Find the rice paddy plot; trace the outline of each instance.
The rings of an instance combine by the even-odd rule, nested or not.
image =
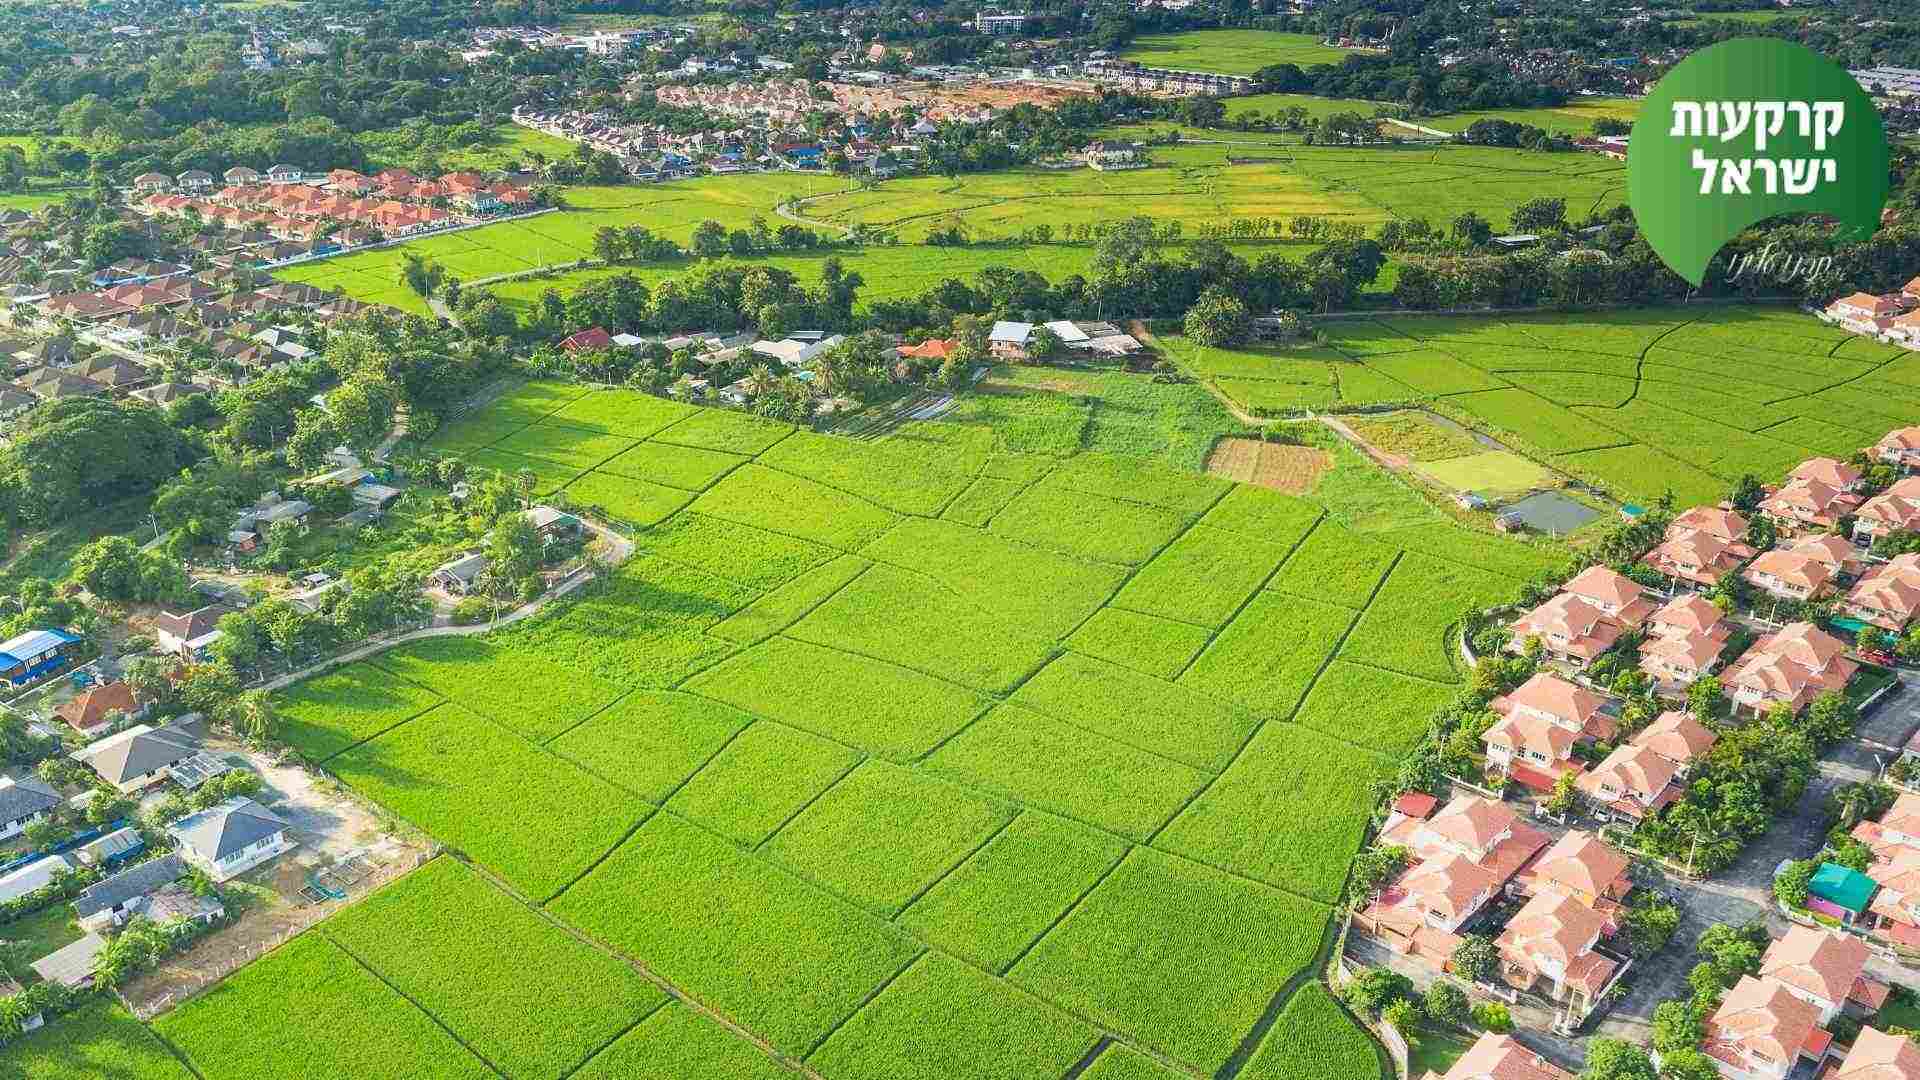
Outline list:
[[[925,768],[1033,807],[1099,827],[1136,840],[1144,840],[1183,806],[1205,782],[1205,773],[1114,740],[1012,705],[1000,705],[946,742],[925,759]]]
[[[1264,718],[1289,716],[1355,619],[1352,610],[1270,591],[1262,591],[1236,616],[1180,678],[1178,684],[1237,703]]]
[[[320,934],[311,931],[286,943],[158,1020],[155,1029],[181,1052],[203,1080],[252,1080],[263,1075],[300,1080],[321,1080],[326,1077],[374,1075],[401,1080],[492,1080],[498,1075],[430,1017]]]
[[[773,589],[837,557],[832,549],[798,537],[700,513],[690,512],[677,515],[636,538],[639,545],[649,552],[680,565],[694,567],[751,589]]]
[[[897,762],[911,762],[957,731],[985,709],[988,699],[955,684],[893,665],[778,636],[704,672],[687,682],[686,689]]]
[[[910,905],[894,921],[948,953],[989,972],[1001,973],[1120,861],[1130,845],[1118,838],[1036,811],[1025,811],[990,841]]]
[[[679,1002],[671,1000],[597,1054],[572,1075],[579,1080],[684,1080],[691,1077],[725,1077],[729,1080],[791,1080],[796,1074],[712,1019]]]
[[[604,432],[642,440],[692,415],[696,408],[633,390],[614,388],[597,390],[568,403],[545,419],[544,423]]]
[[[328,673],[289,689],[274,702],[280,716],[280,737],[312,761],[320,761],[352,744],[375,735],[432,708],[444,699],[437,692],[399,677],[369,662],[360,662]]]
[[[1249,712],[1181,685],[1146,676],[1100,660],[1070,653],[1060,656],[1025,682],[1009,700],[1013,703],[1138,748],[1212,772],[1226,766],[1256,723]]]
[[[863,756],[857,750],[779,723],[763,722],[750,727],[719,749],[670,799],[667,808],[748,848],[758,846],[860,764]]]
[[[0,1078],[7,1080],[95,1080],[122,1077],[132,1080],[195,1080],[194,1076],[148,1028],[123,1009],[102,999],[62,1016],[34,1031],[19,1035],[0,1048]]]
[[[706,514],[848,550],[855,550],[879,536],[896,522],[898,516],[870,502],[794,475],[749,462],[730,473],[697,499],[691,508]]]
[[[684,693],[638,691],[625,697],[548,743],[551,750],[656,804],[661,803],[706,764],[753,721],[753,717],[725,705]]]
[[[1156,847],[1327,903],[1337,902],[1344,888],[1349,866],[1364,837],[1373,799],[1372,784],[1393,774],[1392,761],[1292,724],[1269,723],[1263,727],[1229,768],[1153,841]]]
[[[1595,122],[1604,119],[1633,122],[1640,108],[1636,99],[1589,96],[1581,96],[1562,105],[1525,109],[1503,109],[1454,113],[1421,119],[1420,124],[1451,132],[1463,132],[1475,122],[1490,119],[1542,128],[1550,132],[1571,137],[1584,137],[1593,135]]]
[[[390,671],[431,688],[467,708],[537,741],[549,738],[606,706],[621,694],[622,688],[582,674],[565,670],[546,658],[505,649],[475,637],[441,637],[408,645],[383,655],[378,664]]]
[[[1115,603],[1132,610],[1215,628],[1225,623],[1285,560],[1313,520],[1297,521],[1298,533],[1273,535],[1268,539],[1256,539],[1239,533],[1197,525],[1187,530],[1131,578],[1115,597]]]
[[[1419,470],[1451,489],[1479,494],[1486,498],[1520,494],[1538,488],[1557,485],[1558,477],[1549,469],[1509,451],[1491,450],[1475,454],[1421,465]]]
[[[1155,507],[1056,488],[1033,487],[1023,492],[991,522],[990,531],[999,535],[1078,557],[1119,564],[1143,563],[1183,530],[1184,520],[1172,512]]]
[[[1459,678],[1450,641],[1451,628],[1439,621],[1470,606],[1487,607],[1512,597],[1514,583],[1481,570],[1415,553],[1403,554],[1342,645],[1339,656],[1436,682],[1456,682]]]
[[[1102,606],[1126,577],[1123,568],[1073,558],[961,525],[939,520],[907,519],[861,551],[863,556],[898,569],[926,575],[954,594],[1017,625],[1048,636],[1066,633]]]
[[[514,888],[535,899],[551,895],[617,843],[621,836],[652,809],[642,800],[458,706],[447,705],[332,758],[328,768],[344,782],[493,871]]]
[[[1095,613],[1067,641],[1068,646],[1079,653],[1157,678],[1171,680],[1181,673],[1212,636],[1207,628],[1110,606]]]
[[[836,1080],[944,1080],[961,1075],[982,1080],[1017,1080],[1064,1075],[1097,1042],[1094,1027],[962,962],[930,952],[919,959],[810,1055],[808,1064]]]
[[[599,465],[599,472],[628,477],[694,492],[701,491],[747,459],[742,455],[702,450],[659,442],[641,442]]]
[[[1198,30],[1135,36],[1120,56],[1153,67],[1247,75],[1267,66],[1288,63],[1304,68],[1325,64],[1337,64],[1353,53],[1323,43],[1313,35],[1260,30]]]
[[[1459,692],[1455,684],[1432,681],[1337,658],[1309,693],[1294,721],[1298,724],[1349,743],[1392,756],[1410,751],[1425,733],[1435,713]]]
[[[1393,549],[1327,520],[1322,520],[1268,583],[1269,588],[1294,595],[1356,608],[1364,607],[1392,565],[1396,556]]]
[[[1383,1073],[1376,1045],[1320,982],[1313,980],[1296,990],[1242,1073],[1249,1080],[1375,1080]]]
[[[860,1008],[868,999],[924,950],[902,931],[669,812],[655,815],[591,873],[548,906],[557,916],[652,970],[790,1054],[803,1054]]]
[[[455,860],[443,857],[383,888],[325,923],[324,934],[459,1036],[475,1052],[511,1076],[528,1080],[561,1080],[600,1047],[667,1000],[666,994],[621,961],[569,935]]]
[[[784,824],[760,850],[773,860],[873,912],[890,918],[999,832],[1015,814],[1013,807],[913,769],[868,759]]]
[[[709,628],[712,635],[743,644],[756,643],[784,630],[832,596],[871,565],[866,559],[851,555],[844,555],[789,580],[763,595],[732,615]]]
[[[693,492],[611,472],[595,470],[576,477],[563,488],[571,505],[593,514],[630,527],[643,528],[660,523],[690,503],[695,496]]]
[[[1212,1073],[1230,1057],[1239,1039],[1263,1013],[1274,994],[1315,957],[1325,931],[1328,907],[1149,848],[1138,847],[1009,972],[1013,982],[1110,1027],[1195,1069]]]

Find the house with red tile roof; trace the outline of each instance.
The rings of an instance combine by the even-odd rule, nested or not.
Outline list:
[[[1645,590],[1638,582],[1605,566],[1596,565],[1587,568],[1566,583],[1561,591],[1579,598],[1596,608],[1608,617],[1626,628],[1635,629],[1642,625],[1655,609],[1655,603],[1647,597]]]
[[[1875,334],[1887,329],[1894,317],[1907,311],[1914,305],[1901,295],[1878,296],[1862,292],[1856,292],[1835,301],[1827,307],[1826,314],[1847,329],[1857,333]]]
[[[1706,1021],[1702,1050],[1730,1080],[1784,1080],[1804,1058],[1816,1066],[1826,1057],[1832,1038],[1818,1023],[1819,1009],[1796,996],[1780,982],[1747,975],[1725,994],[1717,1011]]]
[[[1680,532],[1703,532],[1724,542],[1731,543],[1744,541],[1749,525],[1748,520],[1736,511],[1723,507],[1695,506],[1677,515],[1669,525],[1667,535],[1671,537]]]
[[[1784,549],[1774,549],[1762,553],[1752,561],[1742,573],[1743,579],[1761,591],[1781,599],[1806,600],[1819,598],[1829,591],[1835,575],[1831,567],[1821,559],[1805,553]]]
[[[570,352],[610,348],[612,344],[612,336],[603,328],[596,326],[568,336],[560,342],[560,348]]]
[[[1858,664],[1845,656],[1846,644],[1809,623],[1800,621],[1762,638],[1721,675],[1722,684],[1735,705],[1759,713],[1781,703],[1798,712],[1822,692],[1843,690],[1858,668]]]
[[[1455,798],[1431,818],[1394,813],[1379,837],[1380,845],[1406,848],[1414,864],[1355,915],[1355,926],[1396,952],[1417,958],[1438,970],[1444,970],[1461,940],[1460,932],[1547,845],[1547,835],[1529,826],[1505,804],[1477,797]]]
[[[1610,650],[1625,631],[1624,627],[1588,602],[1563,591],[1511,623],[1512,636],[1506,649],[1516,654],[1524,653],[1529,639],[1538,638],[1545,654],[1551,658],[1577,666],[1584,666]]]
[[[1845,1059],[1825,1080],[1920,1080],[1920,1046],[1908,1037],[1886,1033],[1870,1027],[1862,1027]]]
[[[1892,531],[1920,531],[1920,476],[1909,476],[1897,481],[1887,489],[1864,502],[1856,512],[1852,534],[1856,544],[1869,545]]]
[[[1863,481],[1863,471],[1857,467],[1832,457],[1816,457],[1802,462],[1789,473],[1789,478],[1796,480],[1815,480],[1843,490],[1857,490]]]
[[[1685,790],[1675,782],[1678,772],[1673,763],[1645,747],[1628,743],[1617,747],[1601,762],[1580,776],[1575,783],[1598,813],[1608,818],[1639,822],[1656,814],[1681,797]]]
[[[1520,875],[1523,886],[1530,894],[1552,889],[1563,891],[1598,911],[1625,899],[1633,886],[1628,871],[1630,860],[1589,831],[1574,830],[1565,834]]]
[[[1444,1075],[1429,1070],[1420,1080],[1575,1080],[1574,1075],[1550,1063],[1509,1036],[1484,1032],[1473,1046],[1454,1063]]]
[[[1502,717],[1483,736],[1490,765],[1513,779],[1536,790],[1549,791],[1561,773],[1578,772],[1582,766],[1571,758],[1575,744],[1612,739],[1619,729],[1613,701],[1606,696],[1545,672],[1535,675],[1511,693],[1493,700],[1489,707]]]
[[[1829,531],[1841,518],[1851,515],[1862,503],[1861,497],[1856,493],[1816,479],[1792,479],[1762,500],[1759,509],[1778,529],[1791,533]]]
[[[1666,539],[1642,557],[1642,563],[1663,574],[1703,586],[1712,586],[1725,573],[1736,571],[1756,553],[1751,546],[1739,541],[1728,541],[1704,530],[1678,530],[1669,528]]]
[[[1648,748],[1674,765],[1677,778],[1683,778],[1689,774],[1694,763],[1706,754],[1717,741],[1717,735],[1685,710],[1670,710],[1663,713],[1630,740],[1630,744]]]
[[[1819,1025],[1828,1025],[1844,1011],[1856,1017],[1872,1016],[1884,1005],[1890,992],[1888,985],[1865,975],[1870,950],[1862,939],[1839,931],[1796,925],[1771,944],[1762,957],[1759,977],[1780,982],[1795,996],[1817,1008]]]
[[[903,358],[939,361],[946,359],[958,344],[956,340],[948,339],[930,338],[918,344],[909,346],[902,346],[897,349],[898,355]]]
[[[1608,928],[1607,918],[1569,893],[1547,889],[1533,895],[1508,924],[1494,944],[1500,955],[1499,973],[1504,982],[1520,990],[1540,993],[1555,1001],[1567,1002],[1579,1011],[1599,998],[1621,963],[1598,950],[1599,941]]]
[[[1870,452],[1875,459],[1904,470],[1909,470],[1920,465],[1920,426],[1911,426],[1891,430],[1877,442]]]
[[[1844,613],[1862,621],[1898,634],[1920,613],[1920,553],[1905,553],[1867,571],[1847,594],[1840,607]]]

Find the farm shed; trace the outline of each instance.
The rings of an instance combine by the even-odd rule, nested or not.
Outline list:
[[[140,864],[96,883],[81,891],[72,904],[82,929],[97,931],[110,926],[119,926],[143,910],[146,898],[160,888],[177,880],[187,873],[187,865],[178,855],[169,854]]]
[[[44,980],[76,988],[90,985],[93,981],[95,962],[106,947],[106,939],[97,933],[89,932],[78,940],[32,963],[33,970]]]

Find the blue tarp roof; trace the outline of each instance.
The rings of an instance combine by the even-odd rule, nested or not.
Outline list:
[[[52,629],[29,631],[0,643],[0,656],[9,657],[17,661],[24,661],[41,655],[61,645],[77,642],[80,638],[63,630]]]

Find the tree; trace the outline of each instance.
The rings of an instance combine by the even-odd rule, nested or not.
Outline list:
[[[443,267],[427,259],[416,251],[405,251],[399,270],[399,281],[423,300],[436,294],[444,281],[446,273]]]
[[[489,532],[486,547],[489,563],[488,573],[494,584],[494,595],[505,598],[519,595],[526,582],[536,577],[541,564],[543,549],[541,538],[522,514],[512,514],[501,519]]]
[[[1410,978],[1385,968],[1370,968],[1360,974],[1343,990],[1343,997],[1353,1008],[1378,1017],[1385,1008],[1394,1002],[1410,996],[1414,988]]]
[[[1491,939],[1485,935],[1469,934],[1464,937],[1451,956],[1452,969],[1462,977],[1477,982],[1489,982],[1497,969],[1498,953]]]
[[[1245,305],[1239,300],[1223,291],[1210,289],[1200,297],[1187,312],[1183,321],[1183,333],[1197,344],[1207,347],[1225,347],[1243,341],[1250,329],[1251,319]]]
[[[1418,1006],[1411,999],[1403,997],[1388,1004],[1382,1011],[1382,1020],[1396,1029],[1410,1045],[1418,1042],[1415,1033],[1419,1024],[1421,1014]]]
[[[1436,1023],[1463,1028],[1470,1019],[1470,1002],[1465,992],[1451,982],[1437,981],[1429,988],[1424,997],[1423,1005],[1426,1015]]]
[[[371,451],[381,442],[392,425],[400,397],[397,388],[385,377],[360,372],[326,395],[326,410],[333,418],[345,444],[364,460],[371,458]]]
[[[80,582],[90,592],[103,599],[134,602],[147,602],[184,599],[190,593],[191,583],[182,564],[162,551],[143,552],[126,536],[109,536],[93,542],[76,553],[72,562],[71,579]]]
[[[1711,1059],[1695,1047],[1675,1048],[1671,1053],[1662,1051],[1662,1058],[1660,1076],[1661,1080],[1719,1080],[1721,1075]]]
[[[78,519],[88,511],[131,496],[149,493],[192,461],[197,454],[182,434],[167,424],[164,414],[143,404],[80,396],[35,407],[14,429],[12,445],[0,452],[0,505],[0,509],[34,524],[51,525]]]
[[[1843,691],[1830,690],[1819,693],[1807,710],[1807,731],[1816,742],[1823,745],[1831,744],[1851,735],[1858,721],[1858,709]]]
[[[692,235],[692,249],[695,254],[704,257],[716,257],[726,254],[729,250],[727,230],[718,221],[706,220],[699,223]]]
[[[1375,891],[1394,879],[1405,866],[1409,856],[1407,849],[1398,845],[1368,849],[1356,856],[1350,876],[1348,892],[1349,901],[1356,909],[1365,905],[1372,897]]]
[[[1805,909],[1809,896],[1809,884],[1818,864],[1815,859],[1791,861],[1774,879],[1773,890],[1776,899],[1787,908],[1799,910]]]
[[[1687,692],[1688,707],[1696,719],[1704,723],[1718,718],[1724,709],[1726,699],[1721,681],[1716,676],[1704,676],[1690,685]]]
[[[1043,325],[1034,328],[1030,335],[1027,346],[1028,358],[1037,361],[1050,361],[1061,355],[1065,350],[1065,346],[1057,333]]]
[[[309,409],[297,414],[292,434],[288,438],[285,450],[288,466],[302,473],[314,472],[327,461],[327,457],[341,442],[341,434],[332,417],[320,409]]]
[[[1646,1053],[1636,1046],[1614,1038],[1600,1037],[1591,1041],[1587,1053],[1587,1068],[1580,1075],[1580,1080],[1657,1080],[1656,1070]]]
[[[1729,503],[1734,510],[1743,515],[1752,515],[1765,497],[1765,490],[1758,477],[1751,473],[1744,473],[1735,484],[1729,496]]]
[[[1513,211],[1510,228],[1514,233],[1541,235],[1560,231],[1566,227],[1566,206],[1564,198],[1550,197],[1539,197],[1522,204]]]
[[[1457,216],[1452,223],[1452,234],[1455,240],[1468,247],[1475,248],[1486,245],[1491,239],[1493,234],[1492,225],[1476,212],[1468,211]]]
[[[1474,1005],[1472,1011],[1473,1023],[1486,1031],[1498,1034],[1513,1031],[1513,1023],[1507,1006],[1498,1002],[1485,1002]]]
[[[251,690],[240,695],[232,703],[228,713],[228,722],[233,729],[255,747],[263,747],[274,737],[278,728],[278,713],[266,690]]]
[[[1656,1007],[1652,1021],[1651,1040],[1653,1048],[1664,1057],[1676,1050],[1696,1048],[1702,1039],[1702,1029],[1700,1021],[1686,1002],[1678,1000],[1663,1001]]]
[[[1551,793],[1546,803],[1547,811],[1556,815],[1565,815],[1574,809],[1578,793],[1574,782],[1575,774],[1569,771],[1561,773],[1555,782]]]

